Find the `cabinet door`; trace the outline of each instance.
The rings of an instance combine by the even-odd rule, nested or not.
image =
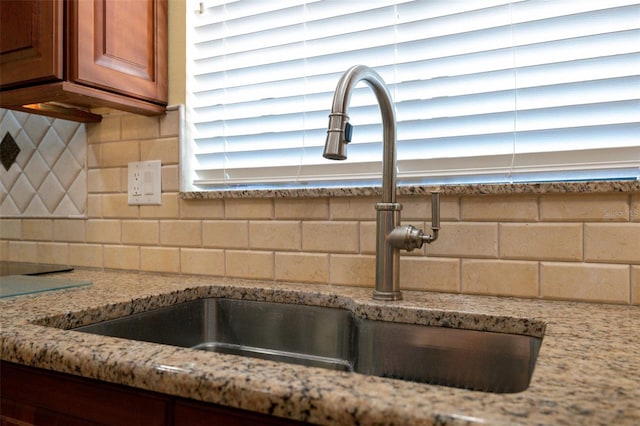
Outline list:
[[[306,424],[301,422],[296,421],[243,410],[230,408],[222,406],[179,399],[175,401],[174,408],[174,426],[210,426],[214,425],[235,426],[300,426]]]
[[[25,83],[41,81],[55,81],[63,78],[63,0],[0,0],[0,87],[3,89]]]
[[[70,81],[83,84],[126,95],[163,104],[167,103],[167,0],[105,0],[83,1],[70,1]]]
[[[69,375],[14,364],[2,361],[0,365],[0,425],[32,425],[81,426],[101,425],[106,426],[134,425],[147,426],[164,426],[171,423],[171,400],[167,397],[153,393]]]

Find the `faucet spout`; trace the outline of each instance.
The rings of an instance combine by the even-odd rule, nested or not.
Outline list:
[[[383,131],[382,201],[376,204],[376,280],[373,298],[377,300],[398,300],[402,299],[399,283],[399,249],[410,250],[421,247],[424,242],[431,243],[437,238],[439,223],[433,228],[434,232],[432,236],[426,236],[423,232],[410,226],[400,227],[400,213],[403,205],[396,202],[396,124],[394,104],[383,79],[371,68],[361,65],[353,66],[343,74],[339,81],[334,94],[332,109],[330,115],[323,157],[334,160],[343,160],[347,158],[346,146],[351,140],[352,127],[347,112],[352,91],[359,82],[363,81],[371,87],[377,99],[382,117]]]
[[[396,203],[396,124],[394,104],[384,81],[380,75],[372,69],[363,65],[357,65],[352,67],[343,74],[338,83],[335,91],[330,115],[326,142],[323,157],[334,160],[343,160],[347,158],[346,145],[351,139],[351,127],[347,112],[352,91],[359,82],[363,81],[371,87],[377,99],[382,117],[383,133],[383,190],[382,201],[388,203]]]

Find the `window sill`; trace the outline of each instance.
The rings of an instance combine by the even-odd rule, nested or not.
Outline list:
[[[428,194],[433,191],[438,191],[443,195],[496,195],[519,194],[551,194],[558,193],[562,194],[573,193],[577,194],[596,193],[640,193],[640,180],[620,180],[616,181],[551,182],[547,183],[482,184],[440,185],[415,185],[399,186],[397,194],[401,196],[419,195]],[[308,198],[331,197],[358,197],[381,196],[381,187],[356,187],[338,188],[329,188],[273,189],[248,189],[181,192],[180,197],[187,200],[210,199],[236,199],[243,198],[247,199],[262,198]]]

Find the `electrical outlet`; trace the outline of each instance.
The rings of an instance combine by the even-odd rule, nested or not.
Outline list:
[[[134,162],[128,164],[128,205],[161,205],[161,160],[150,160],[152,161]]]

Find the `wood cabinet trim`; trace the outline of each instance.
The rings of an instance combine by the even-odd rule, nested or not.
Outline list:
[[[0,107],[34,113],[39,111],[30,111],[23,106],[29,104],[52,102],[89,109],[90,108],[106,107],[143,115],[160,115],[165,113],[166,109],[163,105],[159,105],[141,100],[69,82],[58,82],[45,84],[16,89],[4,92],[0,95]],[[85,120],[80,117],[68,116],[64,118],[84,122],[94,122],[97,120]]]

